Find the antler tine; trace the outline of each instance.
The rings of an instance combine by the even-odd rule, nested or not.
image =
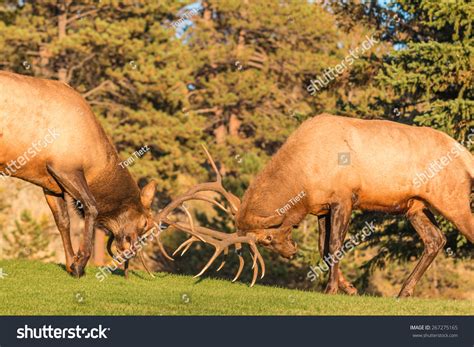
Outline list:
[[[189,211],[184,204],[184,201],[181,205],[181,206],[185,213],[188,219],[189,223],[190,226],[193,233],[196,233],[194,227],[194,222],[192,216]]]
[[[172,256],[175,256],[181,249],[185,248],[181,254],[182,257],[185,253],[194,242],[199,241],[199,239],[194,236],[192,236],[179,245],[179,247],[173,252]]]
[[[240,200],[238,197],[231,193],[226,191],[222,184],[222,177],[212,157],[203,143],[201,145],[212,167],[216,174],[216,184],[217,182],[222,190],[223,191],[220,191],[228,201],[231,207],[233,215],[234,214],[235,215],[240,207]]]
[[[179,197],[174,200],[161,211],[158,214],[156,218],[159,220],[162,220],[185,201],[194,200],[201,200],[212,203],[216,205],[227,213],[233,216],[236,209],[235,204],[235,200],[233,203],[230,199],[234,200],[239,198],[233,196],[233,199],[219,182],[208,182],[204,183],[198,184],[191,188],[185,193]],[[223,195],[229,202],[232,212],[228,211],[223,205],[212,199],[210,199],[201,195],[197,195],[197,193],[207,191],[217,192]]]
[[[216,249],[213,255],[205,266],[198,274],[193,277],[195,278],[200,277],[212,264],[215,260],[220,254],[223,250],[223,248],[219,246],[216,246]]]
[[[253,275],[252,280],[250,286],[251,287],[253,287],[256,281],[258,274],[258,265],[256,261],[256,257],[255,255],[252,268],[253,270]]]
[[[191,237],[191,242],[189,242],[183,250],[181,254],[181,256],[185,256],[184,255],[190,248],[193,242],[198,241],[198,239],[194,237]]]
[[[229,214],[231,214],[230,213],[227,208],[215,200],[213,199],[202,196],[195,195],[193,199],[205,201],[215,205],[225,212]]]
[[[149,275],[153,278],[155,278],[155,277],[146,264],[146,263],[143,252],[141,249],[138,253],[140,260],[145,269]]]
[[[186,224],[184,224],[177,222],[170,221],[166,219],[165,218],[165,222],[175,228],[179,230],[185,231],[187,233],[197,238],[201,241],[205,243],[208,242],[204,237],[197,232],[195,232],[191,226]],[[204,229],[203,227],[199,227],[199,229]],[[210,230],[213,232],[215,231]]]
[[[244,265],[244,261],[242,256],[240,255],[238,255],[239,259],[239,267],[237,272],[235,276],[232,281],[233,282],[237,281],[237,280],[240,276],[242,272]]]
[[[169,224],[175,228],[181,230],[190,234],[196,237],[203,242],[208,242],[212,239],[222,241],[231,238],[234,234],[228,234],[223,232],[219,232],[205,227],[199,226],[194,227],[195,231],[193,231],[189,225],[178,222],[174,222],[167,220],[164,221]]]
[[[224,258],[219,267],[217,268],[216,272],[219,272],[224,266],[226,262],[226,258],[228,254],[228,248],[227,246],[224,250],[223,255],[224,253]]]
[[[258,250],[257,246],[253,243],[250,243],[251,250],[252,250],[254,254],[260,265],[262,274],[261,273],[261,278],[262,280],[265,275],[265,264],[263,258]]]
[[[236,244],[236,249],[238,243],[241,248],[241,243],[243,242],[247,243],[251,245],[255,245],[255,241],[253,237],[245,236],[239,236],[231,234],[225,234],[229,236],[221,241],[213,239],[207,242],[211,244],[216,248],[216,250],[211,258],[204,268],[194,277],[199,277],[206,271],[219,255],[221,253],[228,247],[233,244]],[[256,253],[253,255],[254,259],[252,268],[254,269],[254,278],[258,275],[257,255],[259,253],[255,246]],[[242,262],[239,267],[239,271],[238,275],[240,275],[240,271],[241,271],[240,267],[243,267]],[[253,284],[255,283],[255,280],[252,280]],[[239,254],[239,258],[241,257]],[[238,278],[238,276],[235,277]]]
[[[168,260],[174,261],[174,259],[170,256],[168,254],[164,248],[163,244],[161,242],[160,237],[161,229],[159,225],[155,222],[154,224],[157,229],[157,234],[156,241],[161,252]]]
[[[222,183],[222,177],[212,157],[203,143],[201,145],[212,167],[216,174],[216,181],[220,183]]]
[[[240,276],[242,272],[244,265],[244,260],[241,254],[240,255],[240,251],[242,247],[240,243],[236,243],[235,246],[236,254],[238,255],[239,259],[239,267],[237,272],[232,281],[233,282],[235,282]]]

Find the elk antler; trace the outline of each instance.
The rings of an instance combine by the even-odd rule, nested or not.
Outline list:
[[[142,249],[139,249],[137,252],[140,260],[145,269],[149,275],[153,278],[155,278],[155,277],[148,267],[146,263]],[[111,234],[108,240],[107,245],[107,249],[108,253],[113,259],[117,259],[116,255],[113,253],[112,249],[112,245],[115,238],[114,234]],[[129,259],[126,259],[124,266],[124,274],[127,279],[128,277]]]
[[[237,212],[240,207],[240,199],[225,189],[222,184],[222,177],[219,172],[215,163],[205,146],[202,146],[212,167],[216,174],[216,181],[198,184],[191,188],[184,194],[176,198],[157,215],[157,220],[187,233],[191,236],[178,247],[173,254],[173,256],[177,253],[182,250],[181,256],[189,249],[194,242],[201,241],[213,245],[216,251],[205,266],[195,277],[201,276],[211,265],[222,252],[226,256],[229,250],[229,247],[234,246],[239,259],[239,268],[232,282],[238,279],[242,271],[244,265],[244,261],[241,252],[242,244],[247,243],[252,251],[253,265],[253,275],[251,286],[255,284],[258,275],[259,265],[261,268],[261,278],[263,278],[265,271],[265,265],[262,257],[258,250],[255,237],[252,235],[241,236],[235,233],[231,234],[217,231],[200,226],[196,226],[191,215],[184,204],[184,202],[194,200],[206,201],[218,207],[228,214],[234,219]],[[171,221],[167,216],[180,207],[185,213],[188,220],[188,224]],[[229,209],[216,201],[200,194],[202,192],[216,192],[221,194],[227,201]],[[218,268],[217,271],[221,270],[225,263],[225,258]],[[168,257],[161,246],[163,254]]]

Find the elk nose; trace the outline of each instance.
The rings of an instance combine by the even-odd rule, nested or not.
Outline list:
[[[122,250],[124,251],[128,250],[127,251],[134,253],[135,251],[135,238],[129,235],[128,235],[124,237],[122,244]]]

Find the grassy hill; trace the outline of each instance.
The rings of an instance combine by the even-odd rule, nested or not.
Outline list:
[[[315,292],[309,292],[257,285],[252,289],[247,284],[206,278],[202,280],[193,279],[193,277],[158,273],[154,280],[142,272],[133,272],[127,281],[119,274],[110,276],[100,283],[95,276],[96,268],[88,267],[86,276],[78,280],[71,277],[66,273],[61,265],[29,261],[9,261],[0,261],[0,267],[7,276],[0,280],[0,315],[470,315],[474,314],[473,303],[469,301],[451,300],[409,299],[398,300],[394,298],[387,298],[363,296],[351,297],[343,295],[327,295]]]

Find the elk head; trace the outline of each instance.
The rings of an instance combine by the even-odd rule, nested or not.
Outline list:
[[[262,257],[256,246],[260,245],[277,252],[284,257],[291,258],[296,252],[296,244],[291,238],[291,230],[304,216],[306,212],[294,210],[292,214],[278,214],[258,213],[254,204],[256,195],[254,191],[257,185],[253,184],[244,197],[243,203],[233,194],[225,190],[222,184],[222,178],[213,159],[205,147],[202,146],[217,177],[216,181],[198,184],[179,197],[175,199],[158,214],[157,219],[158,223],[165,223],[174,228],[188,233],[190,237],[179,246],[173,254],[174,255],[180,251],[182,256],[194,242],[201,241],[212,245],[216,248],[213,256],[196,277],[201,276],[211,265],[221,253],[227,255],[230,247],[234,247],[239,258],[239,267],[232,282],[236,281],[242,272],[244,261],[241,254],[242,244],[249,244],[253,261],[253,276],[251,286],[255,284],[260,266],[262,279],[265,274],[265,265]],[[230,234],[195,225],[192,217],[184,203],[193,200],[199,200],[208,202],[223,210],[231,216],[237,227],[237,232]],[[170,219],[169,215],[177,208],[181,208],[187,217],[188,223],[177,222]],[[204,192],[216,192],[221,194],[227,202],[226,206],[201,194]],[[172,259],[166,252],[157,237],[158,243],[162,252],[168,259]],[[225,265],[224,259],[217,270],[218,271]]]
[[[297,253],[297,245],[292,239],[292,231],[308,213],[304,199],[306,194],[301,188],[299,181],[289,179],[287,171],[279,169],[282,165],[270,162],[252,183],[245,193],[236,218],[236,226],[239,234],[244,235],[253,234],[259,244],[272,251],[279,253],[282,257],[290,259]]]
[[[125,276],[128,277],[128,270],[129,260],[134,256],[138,254],[146,270],[151,274],[145,263],[142,251],[143,241],[143,237],[155,228],[155,221],[152,213],[151,206],[156,189],[156,181],[151,181],[141,189],[139,198],[136,196],[130,206],[125,205],[119,215],[112,218],[105,217],[103,222],[99,221],[99,226],[110,234],[107,245],[108,252],[111,257],[118,259],[112,250],[112,244],[115,242],[116,247],[120,254],[121,258],[125,260],[124,264]]]
[[[288,224],[283,215],[272,215],[267,217],[263,217],[249,213],[246,209],[242,208],[238,213],[236,221],[238,233],[242,235],[248,235],[253,234],[259,244],[270,250],[279,253],[283,258],[291,259],[297,252],[297,244],[292,240],[291,233],[294,226],[293,224]],[[246,202],[245,197],[243,207]]]

